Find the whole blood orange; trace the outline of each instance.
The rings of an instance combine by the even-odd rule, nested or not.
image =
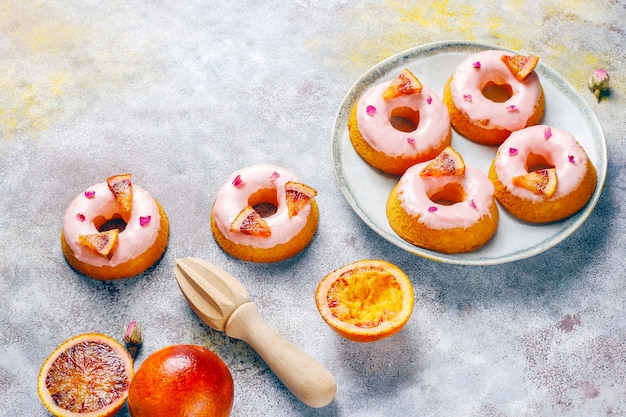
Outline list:
[[[115,415],[122,407],[128,396],[131,380],[134,374],[133,361],[126,349],[118,342],[106,335],[95,333],[86,333],[72,338],[61,344],[45,361],[39,373],[38,384],[39,397],[50,413],[58,417],[107,417]]]
[[[171,345],[155,352],[146,358],[137,371],[131,385],[128,400],[129,412],[132,417],[226,417],[230,415],[234,400],[234,386],[232,376],[229,369],[219,356],[204,347],[192,345]]]
[[[410,281],[404,272],[396,266],[384,260],[363,260],[349,264],[330,273],[319,283],[315,295],[316,305],[322,317],[337,333],[350,340],[361,342],[369,342],[379,340],[397,333],[407,322],[412,312],[414,300],[413,288]]]

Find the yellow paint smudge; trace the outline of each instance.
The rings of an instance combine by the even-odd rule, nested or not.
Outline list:
[[[408,2],[401,0],[387,0],[383,3],[356,4],[345,11],[342,19],[346,23],[341,32],[349,35],[334,38],[332,44],[322,39],[309,42],[311,49],[318,52],[320,61],[337,68],[348,77],[355,78],[383,59],[410,48],[434,41],[457,40],[479,41],[523,52],[538,54],[542,62],[552,67],[577,88],[583,89],[592,70],[612,62],[614,57],[611,51],[603,51],[600,45],[590,44],[581,29],[598,32],[609,25],[615,9],[619,7],[604,5],[590,8],[586,0],[550,0],[540,3],[532,3],[522,0],[485,0],[480,3],[469,4],[462,0],[425,0],[418,2]]]
[[[136,39],[124,39],[125,32],[110,31],[110,22],[101,19],[96,22],[80,19],[68,13],[64,6],[51,2],[35,0],[7,0],[0,3],[0,31],[4,38],[3,59],[0,63],[0,132],[7,141],[19,135],[35,139],[61,119],[81,110],[89,100],[83,100],[96,92],[100,95],[110,93],[117,98],[153,82],[153,68],[160,68],[144,56],[146,52],[157,50],[159,43],[146,41],[138,51]]]

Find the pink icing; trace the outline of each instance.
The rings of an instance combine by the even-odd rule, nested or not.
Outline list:
[[[93,221],[102,215],[105,219],[110,219],[117,214],[121,214],[118,206],[106,183],[101,183],[90,187],[88,191],[96,191],[87,199],[85,193],[79,194],[70,204],[64,216],[63,223],[63,231],[65,239],[79,261],[98,267],[105,266],[114,267],[139,256],[152,246],[158,235],[160,228],[160,216],[158,207],[150,194],[133,183],[133,195],[132,208],[128,216],[124,219],[127,223],[126,228],[119,235],[119,242],[110,260],[92,252],[78,241],[78,235],[84,235],[98,233]],[[143,226],[140,217],[150,217],[151,221]]]
[[[486,175],[476,168],[466,164],[465,176],[422,177],[420,173],[429,161],[415,165],[407,170],[400,180],[397,190],[402,207],[410,215],[419,217],[418,221],[435,230],[458,228],[466,228],[472,225],[486,215],[490,216],[490,211],[493,204],[494,187]],[[465,200],[452,205],[444,205],[433,202],[430,197],[449,183],[457,183],[462,186],[466,194]]]
[[[537,125],[513,132],[505,142],[500,146],[495,159],[495,172],[501,183],[513,194],[521,198],[537,202],[543,201],[545,197],[537,195],[529,190],[513,185],[511,178],[528,174],[527,159],[530,153],[540,155],[556,168],[557,178],[557,188],[551,199],[555,200],[570,193],[579,186],[585,174],[589,162],[587,154],[571,134],[563,130],[543,125]],[[546,140],[546,131],[550,131],[550,136]],[[511,153],[509,149],[517,149],[517,153]]]
[[[218,190],[213,209],[213,216],[219,229],[226,238],[235,243],[265,249],[273,247],[279,244],[288,242],[302,230],[307,222],[310,211],[310,205],[306,205],[298,214],[290,218],[287,210],[285,185],[288,181],[301,182],[296,175],[285,169],[277,166],[266,164],[258,164],[240,170],[231,174],[222,187]],[[261,189],[275,189],[278,204],[276,213],[264,218],[271,230],[271,236],[265,237],[230,231],[230,226],[238,214],[248,205],[248,201],[251,195]],[[242,181],[237,187],[233,186],[233,181],[239,175]]]
[[[373,148],[390,156],[395,157],[401,156],[411,157],[423,154],[435,148],[439,148],[446,141],[450,128],[450,119],[446,106],[436,94],[424,85],[420,94],[407,95],[387,100],[382,98],[382,94],[392,81],[387,81],[374,86],[365,92],[357,104],[357,121],[359,129],[363,137]],[[407,107],[419,113],[419,122],[417,128],[411,132],[404,132],[396,129],[389,123],[393,109]],[[413,141],[406,140],[411,137]],[[375,107],[375,112],[370,109]]]
[[[501,59],[502,54],[512,55],[508,52],[493,50],[478,52],[464,59],[454,71],[450,85],[450,91],[455,107],[464,112],[470,120],[484,128],[491,129],[498,128],[512,131],[524,128],[529,118],[534,112],[540,98],[541,92],[540,82],[536,73],[532,72],[525,80],[520,82]],[[512,95],[506,102],[498,103],[488,99],[481,93],[489,81],[501,86],[508,85],[512,88]],[[480,62],[480,67],[475,67],[475,62]],[[471,97],[470,101],[466,97]]]

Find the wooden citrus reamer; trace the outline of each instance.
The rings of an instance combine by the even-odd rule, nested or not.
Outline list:
[[[187,257],[182,259],[177,259],[174,271],[180,289],[193,310],[207,325],[216,330],[225,332],[228,336],[245,341],[253,348],[291,392],[301,401],[309,406],[317,408],[325,406],[333,400],[336,392],[336,383],[329,371],[303,351],[269,328],[260,316],[257,306],[252,301],[245,287],[232,275],[215,265],[199,259]]]

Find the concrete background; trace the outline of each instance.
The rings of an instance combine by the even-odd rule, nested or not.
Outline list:
[[[136,365],[152,352],[170,344],[195,343],[209,347],[223,358],[234,374],[236,395],[232,416],[601,416],[626,414],[626,334],[624,277],[626,224],[622,172],[626,157],[624,102],[626,7],[625,1],[431,1],[244,1],[240,2],[174,1],[5,1],[0,4],[0,369],[0,416],[46,416],[35,386],[43,360],[65,339],[84,332],[103,332],[121,340],[124,324],[134,318],[143,325],[145,340]],[[409,48],[429,42],[452,39],[485,42],[534,54],[569,81],[599,117],[610,153],[606,186],[591,217],[572,235],[552,249],[528,259],[495,266],[467,266],[438,263],[405,252],[378,236],[352,212],[335,180],[330,149],[331,130],[341,101],[357,77],[380,61]],[[69,202],[85,188],[121,171],[133,173],[135,183],[150,191],[163,205],[170,219],[171,241],[163,259],[143,275],[119,282],[100,282],[77,274],[66,264],[59,245],[62,216]],[[261,161],[289,168],[317,190],[321,224],[308,250],[287,261],[264,266],[230,258],[215,244],[208,222],[215,192],[230,172]],[[324,409],[309,409],[290,394],[248,345],[207,328],[189,309],[172,274],[175,257],[197,256],[223,267],[244,283],[269,325],[328,367],[338,382],[337,398]],[[370,345],[341,340],[321,319],[313,302],[314,289],[325,274],[350,262],[366,258],[385,259],[399,266],[411,277],[416,297],[414,315],[400,334]],[[610,94],[598,104],[585,85],[590,73],[602,66],[612,75]]]

